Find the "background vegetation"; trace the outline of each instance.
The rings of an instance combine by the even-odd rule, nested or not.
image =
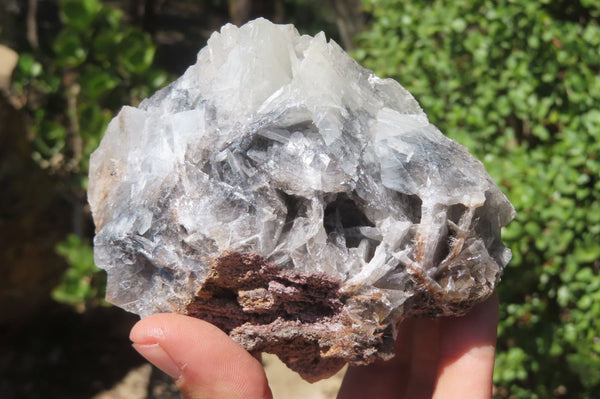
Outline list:
[[[506,228],[504,236],[514,255],[500,288],[501,314],[494,390],[498,398],[600,398],[600,4],[594,1],[438,0],[426,1],[380,0],[318,2],[307,0],[265,2],[215,1],[134,1],[66,0],[39,3],[54,11],[56,18],[37,16],[39,36],[16,37],[3,32],[0,40],[12,45],[21,55],[9,97],[28,116],[31,156],[44,172],[56,179],[57,189],[71,200],[74,216],[71,231],[55,248],[69,266],[51,295],[56,299],[82,310],[101,303],[104,276],[94,267],[90,244],[93,231],[85,201],[87,159],[100,140],[106,124],[122,104],[136,104],[189,65],[208,34],[229,19],[239,23],[260,14],[280,22],[294,22],[310,34],[322,29],[353,51],[353,56],[380,75],[395,78],[417,97],[432,122],[479,157],[518,210],[517,219]],[[175,31],[171,25],[179,8],[181,20],[193,10],[201,23],[179,24]],[[173,61],[172,49],[179,51],[178,63]]]
[[[464,144],[481,159],[517,209],[517,219],[506,228],[504,237],[513,252],[513,259],[500,287],[501,317],[495,378],[497,397],[542,398],[558,396],[573,398],[600,397],[600,138],[600,4],[592,1],[407,1],[373,0],[364,3],[373,18],[370,29],[358,36],[357,58],[380,74],[396,78],[418,98],[430,118],[446,133]]]

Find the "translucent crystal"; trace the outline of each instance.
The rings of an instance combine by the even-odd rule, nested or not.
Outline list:
[[[276,313],[278,318],[303,325],[296,330],[304,335],[307,321],[296,318],[289,308],[283,317],[277,299],[301,287],[318,287],[296,282],[317,280],[340,293],[325,307],[331,330],[340,329],[338,314],[345,312],[343,325],[356,316],[359,324],[377,326],[363,334],[392,330],[399,320],[415,315],[459,315],[490,295],[511,255],[500,240],[500,229],[514,217],[514,208],[489,177],[481,163],[432,125],[412,95],[395,81],[378,77],[355,62],[335,42],[326,40],[324,34],[300,36],[292,25],[275,25],[261,18],[238,28],[229,24],[213,35],[183,76],[136,107],[124,107],[110,124],[90,163],[89,199],[97,229],[95,241],[95,263],[108,272],[107,300],[143,317],[159,312],[188,313],[207,279],[215,265],[231,265],[232,254],[243,255],[248,268],[263,266],[272,280],[235,291],[243,313]],[[229,328],[230,335],[253,350],[260,350],[245,341],[254,319],[242,331]],[[303,371],[309,379],[319,379],[322,374]],[[358,363],[375,360],[367,355],[351,361]],[[273,274],[275,269],[287,272],[283,280]],[[304,291],[297,298],[310,296]]]

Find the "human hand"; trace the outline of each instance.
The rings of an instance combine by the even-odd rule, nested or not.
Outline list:
[[[367,366],[349,368],[337,399],[370,398],[386,399],[415,398],[490,398],[491,394],[498,310],[497,295],[477,306],[465,317],[455,318],[409,320],[401,326],[396,346],[396,357],[390,361]],[[147,359],[173,378],[186,399],[242,399],[271,399],[272,395],[263,369],[259,362],[218,328],[204,321],[185,316],[172,314],[158,314],[144,319],[136,324],[130,334],[135,349]]]
[[[492,383],[498,316],[498,298],[495,292],[492,297],[477,306],[466,316],[457,318],[419,319],[408,320],[402,324],[396,342],[396,356],[388,362],[381,362],[365,367],[349,367],[337,399],[363,399],[367,398],[390,399],[410,398],[415,399],[427,398],[446,399],[483,399],[492,397]]]

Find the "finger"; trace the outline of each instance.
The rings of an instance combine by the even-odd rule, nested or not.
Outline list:
[[[398,335],[396,341],[394,358],[386,362],[380,361],[368,366],[357,366],[349,367],[337,397],[339,399],[361,399],[370,398],[387,399],[398,398],[400,394],[406,390],[406,385],[409,379],[412,349],[413,327],[416,320],[406,320],[399,328]]]
[[[435,384],[438,369],[439,359],[440,319],[415,319],[413,337],[411,344],[411,352],[412,352],[408,382],[403,396],[396,396],[399,397],[417,399],[426,399],[431,398]]]
[[[492,398],[493,373],[498,315],[498,298],[496,293],[491,298],[480,304],[464,317],[441,320],[440,362],[437,381],[433,397],[446,399],[459,398]]]
[[[238,398],[251,399],[271,399],[272,397],[263,368],[257,360],[215,326],[201,320],[176,314],[158,314],[141,320],[133,328],[130,335],[134,348],[143,356],[174,379],[186,399],[234,399]]]

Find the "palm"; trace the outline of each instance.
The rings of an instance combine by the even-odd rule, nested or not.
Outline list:
[[[396,345],[396,357],[390,361],[380,363],[367,367],[353,367],[349,369],[339,394],[338,399],[368,398],[373,397],[384,399],[416,398],[491,398],[492,378],[497,320],[497,297],[495,296],[484,303],[478,306],[467,316],[459,318],[409,320],[401,325]]]

